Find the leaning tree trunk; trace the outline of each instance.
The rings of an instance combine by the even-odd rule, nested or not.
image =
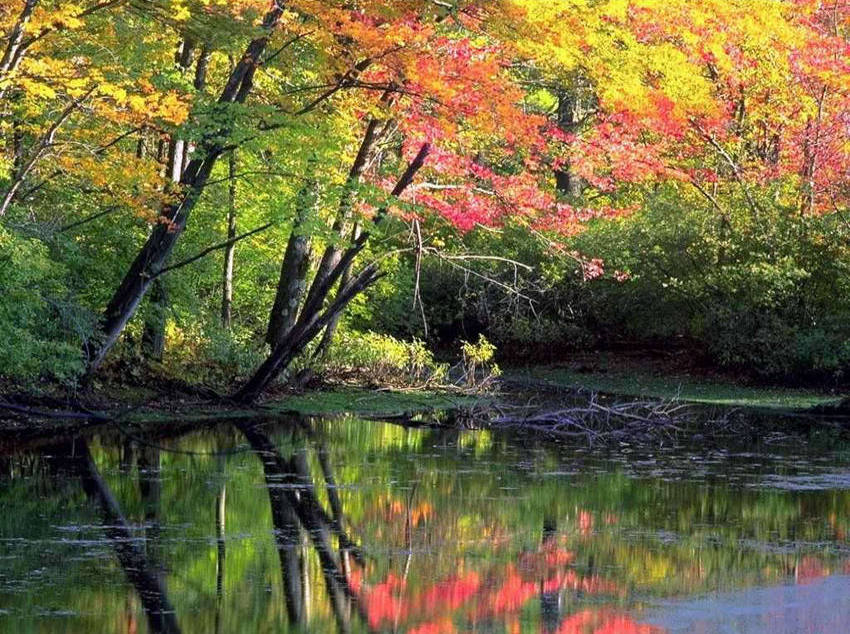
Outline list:
[[[312,210],[316,203],[315,183],[309,183],[304,189],[297,204],[298,212],[289,240],[281,270],[275,301],[270,317],[265,341],[273,348],[285,340],[296,323],[300,306],[305,292],[310,254],[310,242],[308,237],[303,235],[301,228],[308,218],[307,212]],[[351,212],[356,192],[376,143],[380,137],[380,119],[374,118],[369,121],[356,156],[349,171],[343,191],[338,212],[332,228],[332,236],[342,237]],[[309,305],[316,300],[316,293],[338,262],[343,252],[340,246],[333,242],[325,248],[304,306]],[[350,275],[342,275],[342,285],[350,281]],[[389,100],[389,93],[385,93],[381,101]],[[309,194],[313,199],[306,199]]]
[[[325,328],[320,343],[316,348],[313,357],[315,359],[320,359],[328,352],[332,343],[342,315],[341,312],[333,316]],[[340,288],[345,288],[351,280],[352,273],[350,264],[343,272],[340,279]],[[354,243],[359,239],[361,231],[359,224],[355,223],[352,233]]]
[[[349,304],[351,300],[370,286],[381,277],[376,264],[368,265],[345,285],[341,286],[334,300],[323,310],[326,299],[334,286],[364,248],[370,236],[370,232],[363,232],[353,244],[341,253],[335,264],[322,278],[315,278],[296,322],[285,339],[274,347],[270,354],[241,389],[232,396],[233,400],[243,403],[253,403],[324,328]],[[426,143],[405,171],[391,193],[392,197],[399,197],[407,188],[423,165],[430,151],[430,145]],[[388,207],[381,207],[373,218],[373,224],[379,224],[388,213]]]
[[[86,345],[87,367],[84,380],[89,380],[116,342],[127,323],[133,317],[152,282],[158,275],[186,227],[190,215],[208,181],[217,160],[225,149],[224,144],[230,130],[224,126],[201,143],[200,156],[191,160],[183,171],[180,181],[182,197],[175,203],[164,206],[161,213],[161,219],[136,257],[108,304],[102,316],[98,336]],[[219,104],[243,103],[252,90],[257,65],[270,40],[271,32],[278,23],[284,9],[282,0],[276,0],[273,7],[266,15],[263,21],[264,35],[252,41],[231,73],[218,99]]]
[[[146,319],[142,338],[144,355],[150,360],[161,362],[164,358],[169,294],[165,278],[160,276],[154,280],[149,297],[149,314]],[[175,134],[170,141],[166,171],[175,187],[179,187],[183,171],[188,164],[190,155],[193,149],[186,140]],[[191,68],[195,51],[195,42],[189,37],[184,37],[179,44],[175,53],[175,61],[184,77]],[[205,45],[199,55],[194,73],[194,88],[199,92],[205,91],[206,69],[209,59],[208,49]]]
[[[317,184],[311,181],[305,184],[296,201],[296,214],[287,244],[282,264],[274,303],[271,311],[265,339],[272,348],[284,341],[296,322],[300,305],[306,290],[311,251],[311,239],[304,229],[311,215],[316,211],[317,201]]]

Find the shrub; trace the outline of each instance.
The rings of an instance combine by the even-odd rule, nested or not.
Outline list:
[[[43,376],[71,382],[82,372],[83,364],[80,352],[83,340],[92,332],[93,318],[70,298],[65,283],[66,270],[52,260],[47,246],[39,240],[16,235],[0,227],[0,305],[0,330],[4,335],[4,342],[0,349],[0,375],[28,383]]]
[[[436,362],[432,354],[421,340],[415,339],[409,342],[403,341],[390,336],[370,332],[342,331],[337,337],[320,367],[323,372],[345,376],[355,375],[359,378],[378,384],[413,385],[426,385],[443,383],[447,377],[447,366]]]

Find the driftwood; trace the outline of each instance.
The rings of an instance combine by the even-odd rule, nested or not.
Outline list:
[[[517,405],[488,405],[470,410],[464,418],[468,426],[477,428],[521,430],[564,439],[576,439],[602,443],[672,439],[693,433],[695,423],[718,434],[731,431],[740,431],[741,421],[733,421],[734,410],[719,413],[709,412],[698,406],[677,401],[651,401],[605,402],[594,393],[586,403],[555,406],[542,406],[537,404]]]

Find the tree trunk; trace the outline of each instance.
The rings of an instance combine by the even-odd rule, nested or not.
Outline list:
[[[23,38],[26,27],[39,0],[25,0],[23,8],[19,16],[8,37],[8,41],[3,56],[0,60],[0,79],[5,79],[15,68],[20,59],[19,50],[23,42]],[[0,89],[0,98],[1,100],[6,89]]]
[[[315,351],[313,358],[318,359],[324,356],[328,351],[332,343],[342,315],[341,312],[334,315],[326,326],[320,342]],[[340,288],[344,288],[350,281],[351,277],[351,264],[343,272],[340,281]],[[360,233],[360,228],[358,224],[355,224],[352,235],[355,242],[359,239]]]
[[[583,80],[577,79],[571,89],[560,94],[558,98],[557,125],[562,129],[573,134],[578,134],[585,118],[592,110],[590,102],[592,97],[589,88]],[[584,183],[579,177],[575,175],[570,165],[566,165],[555,171],[556,185],[558,191],[571,198],[577,198],[582,195],[584,188]]]
[[[310,258],[312,250],[310,237],[303,229],[309,219],[317,210],[317,183],[309,182],[303,188],[296,202],[296,216],[291,230],[281,268],[274,304],[271,311],[265,341],[273,348],[285,340],[296,322],[300,305],[306,290]]]
[[[369,157],[377,140],[380,120],[372,118],[368,124],[359,149],[348,175],[340,203],[340,208],[332,229],[335,235],[342,236],[353,204],[357,186],[360,182],[367,165]],[[330,273],[337,265],[344,249],[335,244],[331,244],[325,249],[304,306],[315,304],[316,294],[327,279]]]
[[[166,317],[168,310],[168,296],[166,279],[158,276],[153,283],[153,289],[150,295],[149,304],[150,315],[146,318],[142,341],[145,358],[162,363],[165,351],[165,337]],[[183,171],[187,167],[190,155],[190,148],[186,141],[175,135],[169,143],[168,164],[166,170],[175,188],[179,187]],[[191,68],[194,47],[194,41],[185,37],[180,43],[175,54],[175,60],[184,74]],[[198,81],[198,72],[196,68],[195,88],[200,91],[205,86]],[[205,71],[202,76],[205,80]],[[202,64],[200,58],[198,64]]]
[[[145,325],[142,337],[142,348],[146,358],[153,361],[162,362],[165,348],[165,328],[167,320],[168,304],[168,297],[167,288],[162,277],[157,277],[153,282],[149,300],[149,307],[145,319]]]
[[[226,329],[230,329],[232,321],[233,277],[235,246],[235,242],[231,242],[225,249],[224,256],[222,301],[221,310],[221,325]],[[236,210],[236,201],[237,185],[236,181],[237,163],[236,150],[233,150],[230,155],[228,164],[229,180],[227,228],[227,241],[235,240],[237,233]]]
[[[370,234],[364,231],[356,241],[339,256],[336,263],[321,280],[315,280],[298,318],[287,337],[273,348],[270,354],[244,386],[232,396],[235,401],[243,403],[253,403],[265,390],[289,365],[334,317],[342,311],[352,299],[380,278],[376,264],[371,264],[351,279],[347,285],[341,286],[335,298],[323,312],[322,307],[332,288],[366,245]],[[430,152],[430,146],[426,142],[405,171],[390,194],[398,198],[412,182]],[[377,211],[373,218],[373,224],[379,224],[388,213],[388,207],[383,207]]]
[[[117,341],[123,329],[136,312],[153,279],[163,266],[185,228],[191,213],[201,194],[219,157],[224,150],[223,141],[230,133],[226,125],[203,141],[201,156],[190,160],[180,179],[181,197],[178,202],[163,206],[161,220],[139,252],[108,304],[101,319],[99,336],[87,343],[84,352],[88,361],[84,381],[88,381]],[[271,31],[277,24],[284,9],[282,0],[278,0],[264,18],[263,25],[266,34],[254,40],[248,45],[242,58],[232,71],[218,99],[219,103],[242,103],[251,92],[257,62],[267,47]]]

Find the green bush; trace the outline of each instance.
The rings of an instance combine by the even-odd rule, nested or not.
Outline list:
[[[39,240],[16,235],[0,227],[0,330],[4,335],[4,342],[0,349],[0,375],[20,381],[30,382],[38,378],[47,377],[67,381],[73,380],[82,370],[81,346],[84,339],[92,331],[93,321],[91,316],[68,297],[65,281],[66,271],[52,260],[47,246]]]
[[[322,362],[320,368],[325,373],[347,376],[355,375],[357,378],[379,384],[412,385],[439,384],[445,382],[448,369],[446,365],[435,362],[433,355],[421,340],[402,341],[391,336],[370,332],[345,331],[338,334],[326,357]]]

